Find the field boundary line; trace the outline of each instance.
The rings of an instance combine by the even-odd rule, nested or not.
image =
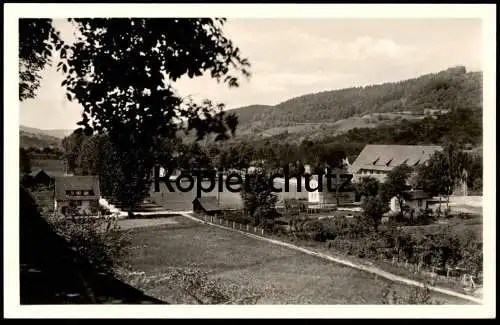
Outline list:
[[[227,227],[199,219],[185,212],[178,213],[178,214],[203,224],[207,224],[213,226],[223,229],[233,231],[255,239],[266,241],[274,244],[282,246],[314,256],[353,268],[373,274],[394,282],[397,282],[416,287],[427,287],[424,283],[387,272],[375,267],[366,266],[361,264],[354,263],[347,260],[338,258],[322,253],[313,251],[299,246],[273,239],[260,236],[240,230]],[[481,299],[468,295],[467,295],[451,290],[433,286],[427,286],[431,291],[466,300],[479,304],[483,303]]]

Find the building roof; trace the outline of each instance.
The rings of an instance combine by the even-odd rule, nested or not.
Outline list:
[[[55,200],[78,200],[94,198],[100,198],[100,193],[99,176],[65,176],[61,177],[55,177]],[[66,191],[72,191],[70,190],[83,191],[88,191],[92,190],[95,195],[89,196],[70,196],[66,195]]]
[[[29,174],[30,176],[35,177],[36,177],[40,175],[44,175],[42,174],[48,175],[48,173],[42,169],[38,168],[36,168],[32,170]]]
[[[366,145],[352,165],[350,169],[352,173],[358,173],[360,169],[367,169],[385,171],[390,171],[395,167],[405,163],[411,167],[422,164],[426,161],[437,151],[441,151],[443,147],[431,145]]]
[[[221,209],[218,204],[217,199],[215,196],[208,196],[210,197],[206,197],[196,198],[193,202],[193,203],[197,201],[198,201],[203,210],[207,212],[214,212],[221,211]]]
[[[407,200],[411,200],[428,199],[432,197],[426,193],[422,190],[414,190],[412,191],[407,191],[405,194],[405,199]]]

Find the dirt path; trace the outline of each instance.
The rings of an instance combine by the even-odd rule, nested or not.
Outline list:
[[[374,267],[354,263],[350,261],[338,258],[325,254],[313,251],[288,243],[248,233],[235,229],[228,228],[220,225],[198,219],[194,217],[189,213],[185,212],[178,212],[177,214],[195,221],[197,222],[206,224],[220,228],[237,232],[245,236],[268,242],[295,250],[300,251],[309,255],[319,257],[326,260],[341,264],[349,267],[367,272],[379,276],[388,280],[412,286],[424,287],[423,283],[396,275],[390,273]],[[482,300],[476,297],[467,295],[447,289],[432,286],[428,288],[434,292],[462,299],[478,304],[482,304]]]

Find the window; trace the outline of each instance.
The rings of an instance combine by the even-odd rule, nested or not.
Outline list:
[[[67,196],[71,196],[72,195],[72,191],[66,190],[65,192]]]
[[[81,200],[77,200],[76,203],[77,206],[81,206],[82,205],[82,201]]]
[[[82,191],[76,191],[76,194],[74,194],[79,196],[82,195]]]
[[[87,191],[90,193],[87,195],[93,196],[94,195],[94,191],[92,190]]]
[[[83,195],[86,196],[90,195],[89,194],[89,191],[83,191]]]

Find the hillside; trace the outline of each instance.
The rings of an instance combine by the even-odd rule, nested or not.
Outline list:
[[[54,147],[61,147],[61,140],[72,132],[72,130],[66,129],[56,129],[46,130],[24,126],[20,124],[20,147],[26,148],[33,147],[39,148]]]
[[[257,105],[239,108],[231,111],[237,114],[239,119],[238,135],[246,137],[251,136],[271,136],[282,133],[301,133],[305,136],[320,130],[325,134],[338,134],[356,127],[373,127],[393,119],[408,119],[423,118],[425,109],[432,109],[451,110],[462,107],[469,108],[482,107],[482,72],[467,72],[465,67],[454,67],[437,73],[427,74],[416,78],[383,84],[321,92],[293,98],[274,106]]]
[[[61,139],[51,136],[46,135],[41,133],[31,133],[20,130],[20,147],[25,148],[34,147],[38,148],[55,147],[61,147]]]
[[[21,125],[20,126],[20,130],[27,133],[34,134],[39,134],[57,138],[62,139],[73,132],[73,130],[69,129],[41,129],[29,127]]]

